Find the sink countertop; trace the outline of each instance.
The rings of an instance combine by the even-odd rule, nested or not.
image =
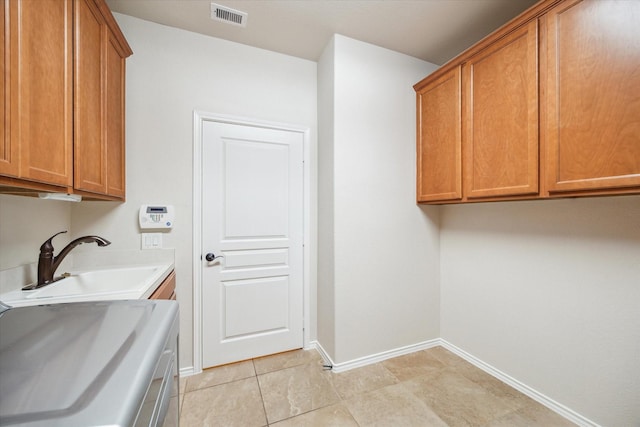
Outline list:
[[[20,287],[0,294],[0,300],[9,305],[16,307],[47,304],[86,301],[122,300],[133,299],[146,299],[151,295],[174,268],[173,253],[155,254],[145,253],[141,256],[136,257],[134,251],[123,251],[108,253],[101,251],[99,259],[94,259],[88,254],[74,259],[74,266],[69,272],[71,276],[41,288],[30,291],[22,291]],[[63,270],[58,272],[60,274],[66,272]]]

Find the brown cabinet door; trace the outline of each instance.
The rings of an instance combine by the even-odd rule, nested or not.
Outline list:
[[[461,167],[461,72],[458,66],[417,91],[417,202],[458,200],[462,198]]]
[[[562,3],[547,13],[546,18],[546,105],[545,141],[548,161],[547,186],[550,192],[577,191],[622,188],[640,185],[640,35],[638,31],[640,20],[640,1],[594,0],[571,0]]]
[[[124,73],[125,55],[107,24],[98,4],[93,0],[76,0],[75,23],[76,38],[75,61],[75,154],[74,189],[125,199],[124,163],[125,159],[124,134]]]
[[[466,198],[526,195],[538,193],[538,95],[537,63],[538,51],[537,20],[533,20],[469,59],[463,68],[464,114],[465,125],[464,140],[464,193]]]
[[[8,58],[11,36],[9,30],[10,26],[6,24],[6,19],[10,16],[9,7],[9,3],[5,1],[0,6],[0,33],[3,37],[0,43],[0,71],[1,69],[0,87],[0,174],[17,177],[19,169],[17,144],[11,144],[9,129],[9,67]]]
[[[101,15],[91,0],[76,0],[75,19],[75,50],[74,111],[75,115],[74,128],[75,133],[74,144],[74,188],[81,190],[102,194],[107,194],[107,155],[105,139],[105,108],[104,101],[105,81],[104,62],[105,64],[107,28]]]
[[[175,300],[176,298],[175,290],[176,282],[176,278],[175,271],[172,271],[169,275],[158,287],[152,294],[148,299],[162,299],[169,300],[167,299]]]
[[[72,113],[72,27],[66,24],[72,20],[73,0],[9,0],[9,68],[10,72],[9,99],[9,126],[10,140],[4,142],[3,157],[10,156],[12,165],[14,160],[19,161],[18,177],[39,182],[70,187],[72,183]]]
[[[107,172],[108,194],[123,199],[125,195],[125,124],[124,120],[125,106],[125,58],[112,34],[109,32],[106,55],[106,128],[107,162],[108,167]]]

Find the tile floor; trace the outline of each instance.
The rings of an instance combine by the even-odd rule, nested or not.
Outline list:
[[[256,427],[267,426],[282,427],[329,426],[344,427],[387,426],[391,427],[408,426],[573,426],[570,422],[443,348],[436,347],[337,374],[323,369],[321,356],[314,350],[306,351],[300,350],[256,359],[206,370],[201,374],[181,379],[181,427],[224,426]]]

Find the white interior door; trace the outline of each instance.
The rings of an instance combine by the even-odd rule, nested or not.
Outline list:
[[[299,132],[208,121],[204,121],[202,129],[202,276],[202,330],[203,368],[209,367],[303,347],[303,134]],[[213,254],[218,258],[208,262],[206,254]]]

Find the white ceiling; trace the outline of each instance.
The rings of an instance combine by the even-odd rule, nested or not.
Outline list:
[[[247,26],[244,28],[210,20],[210,0],[106,0],[112,11],[154,22],[248,45],[311,60],[317,61],[331,36],[336,33],[419,58],[440,65],[458,54],[536,2],[536,0],[215,0],[219,4],[248,13]]]

